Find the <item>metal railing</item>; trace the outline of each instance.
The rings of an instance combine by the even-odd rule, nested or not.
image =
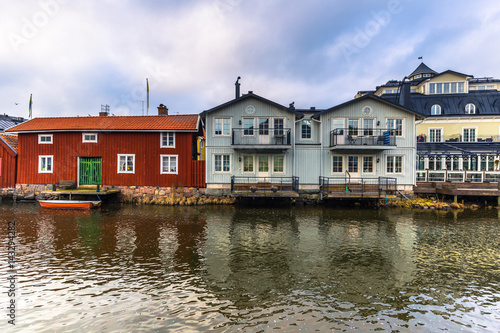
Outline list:
[[[265,146],[274,145],[291,145],[291,129],[289,128],[244,128],[234,128],[232,131],[232,145],[267,145]]]
[[[379,197],[384,193],[395,193],[397,186],[397,179],[390,177],[350,177],[347,175],[344,176],[334,177],[324,177],[320,176],[319,179],[320,192],[329,194],[334,193],[348,192],[360,194],[362,198],[365,194],[369,194],[377,193]]]
[[[370,145],[375,146],[392,145],[396,145],[396,139],[395,130],[387,129],[361,129],[345,128],[343,129],[335,129],[330,132],[330,147],[341,145]]]
[[[496,142],[500,142],[500,137],[497,135],[484,134],[464,137],[462,134],[440,135],[435,136],[431,137],[425,134],[420,134],[422,135],[417,136],[417,143],[459,143],[482,142],[487,143]]]
[[[299,177],[291,176],[293,177],[255,177],[235,176],[231,176],[231,192],[236,192],[243,193],[248,195],[253,194],[261,194],[266,196],[282,194],[283,192],[290,191],[298,192],[299,188]]]
[[[468,170],[460,171],[436,170],[426,170],[422,171],[416,171],[416,178],[417,182],[473,182],[477,183],[490,182],[500,182],[500,172],[496,171],[466,171]]]

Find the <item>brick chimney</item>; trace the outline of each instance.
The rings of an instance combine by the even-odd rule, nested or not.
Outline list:
[[[100,117],[103,117],[108,116],[108,112],[104,111],[100,111],[99,114]]]
[[[160,104],[158,107],[158,115],[168,115],[168,109],[164,104]]]

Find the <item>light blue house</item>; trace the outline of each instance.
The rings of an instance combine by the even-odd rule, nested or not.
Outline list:
[[[304,115],[295,111],[294,106],[286,107],[257,95],[251,91],[240,96],[237,88],[236,98],[228,102],[200,113],[206,128],[206,181],[207,191],[216,191],[228,192],[236,186],[244,184],[253,184],[269,191],[276,186],[281,191],[285,189],[297,189],[298,184],[294,176],[294,151],[295,125]]]
[[[401,105],[386,101],[372,94],[367,95],[319,112],[312,116],[312,120],[319,123],[321,142],[318,165],[320,169],[317,175],[333,179],[343,178],[352,184],[360,183],[373,184],[380,182],[381,176],[386,182],[389,178],[396,186],[392,189],[411,193],[416,182],[416,121],[424,118],[415,112]],[[313,181],[305,170],[307,166],[304,161],[313,157],[299,149],[297,153],[297,175],[301,180],[301,184],[308,183]]]
[[[395,189],[411,192],[415,183],[416,139],[415,122],[422,117],[406,107],[381,99],[372,93],[328,109],[295,109],[292,103],[287,107],[250,92],[239,97],[238,81],[235,99],[200,113],[206,127],[206,186],[209,193],[252,191],[254,193],[275,191],[286,192],[312,192],[325,191],[325,185],[342,184],[345,192],[354,189],[356,184],[373,184],[381,179],[390,179]]]

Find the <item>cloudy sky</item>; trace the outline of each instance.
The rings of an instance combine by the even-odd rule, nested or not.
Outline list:
[[[33,117],[91,115],[97,115],[102,104],[108,104],[114,115],[142,115],[142,100],[146,109],[146,77],[150,87],[150,114],[154,114],[159,103],[167,104],[171,114],[198,113],[234,98],[234,82],[241,75],[242,92],[250,91],[284,105],[294,101],[297,108],[327,108],[351,99],[358,90],[368,90],[391,79],[401,79],[418,67],[420,55],[427,65],[438,72],[450,69],[479,77],[490,76],[500,78],[500,3],[496,0],[475,1],[457,0],[430,1],[404,0],[329,0],[165,0],[85,0],[32,0],[16,1],[0,0],[2,11],[0,23],[0,112],[27,118],[29,98],[33,93]]]

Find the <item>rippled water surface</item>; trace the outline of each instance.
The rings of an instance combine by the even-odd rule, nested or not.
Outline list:
[[[16,327],[19,331],[38,332],[124,332],[153,331],[180,332],[227,331],[264,332],[329,331],[458,332],[500,332],[500,218],[497,210],[446,213],[431,211],[344,209],[325,207],[246,208],[233,206],[205,207],[108,206],[92,212],[47,210],[31,204],[5,204],[0,204],[1,270],[2,281],[0,331],[11,330],[7,315],[7,223],[16,221],[16,305]]]

